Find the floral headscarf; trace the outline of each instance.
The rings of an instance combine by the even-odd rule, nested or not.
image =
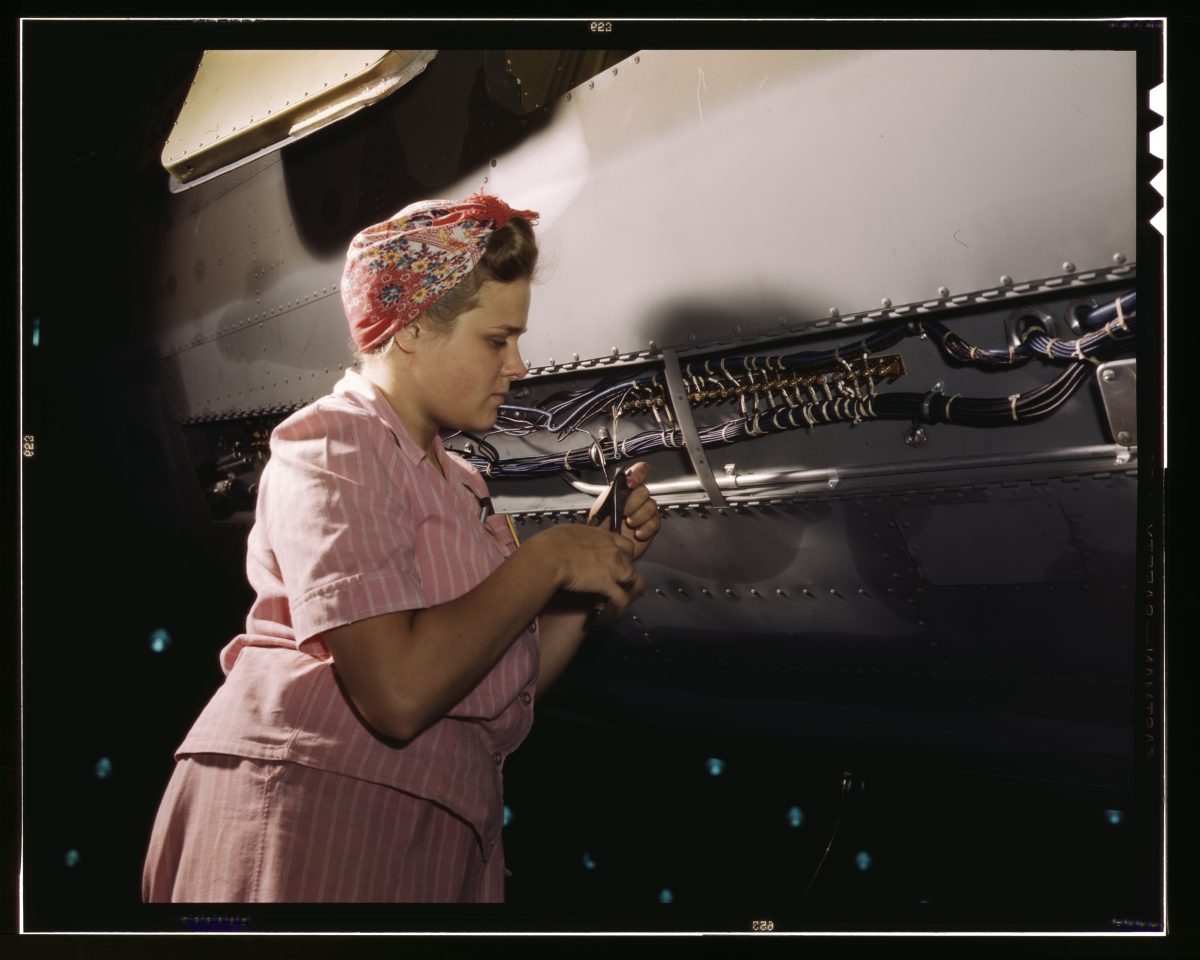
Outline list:
[[[387,220],[363,230],[351,241],[341,283],[341,294],[351,333],[360,350],[366,351],[386,340],[459,283],[477,264],[492,233],[516,215],[536,223],[537,212],[513,209],[495,196],[477,194],[463,201],[429,200],[412,203]]]

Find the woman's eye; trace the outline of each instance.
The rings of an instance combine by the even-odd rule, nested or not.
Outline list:
[[[507,341],[502,339],[501,340],[494,339],[490,340],[492,346],[498,349],[501,349],[505,347]]]

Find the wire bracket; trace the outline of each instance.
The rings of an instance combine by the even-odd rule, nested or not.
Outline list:
[[[679,425],[685,446],[695,472],[713,506],[719,508],[727,505],[704,453],[702,444],[693,418],[676,351],[668,346],[662,349],[663,368],[675,421]]]

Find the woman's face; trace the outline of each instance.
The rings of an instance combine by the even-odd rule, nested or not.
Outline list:
[[[526,329],[531,293],[528,279],[508,283],[485,282],[480,289],[477,307],[459,315],[448,335],[423,330],[421,336],[428,338],[415,357],[409,372],[419,389],[426,415],[440,427],[473,432],[486,431],[494,425],[498,408],[505,398],[511,382],[524,376],[527,371],[516,342]]]

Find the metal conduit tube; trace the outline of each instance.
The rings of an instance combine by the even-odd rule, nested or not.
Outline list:
[[[921,473],[952,469],[990,467],[1089,459],[1108,459],[1116,462],[1118,455],[1128,452],[1131,459],[1136,458],[1136,448],[1113,444],[1072,448],[1050,452],[1021,455],[990,455],[959,459],[932,460],[919,463],[895,463],[864,467],[800,469],[717,475],[715,479],[721,489],[747,489],[798,483],[820,482],[835,479],[864,478],[901,473]],[[646,484],[652,496],[703,491],[703,486],[697,477]],[[596,497],[607,489],[606,485],[587,483],[563,474],[572,487],[584,494]]]

